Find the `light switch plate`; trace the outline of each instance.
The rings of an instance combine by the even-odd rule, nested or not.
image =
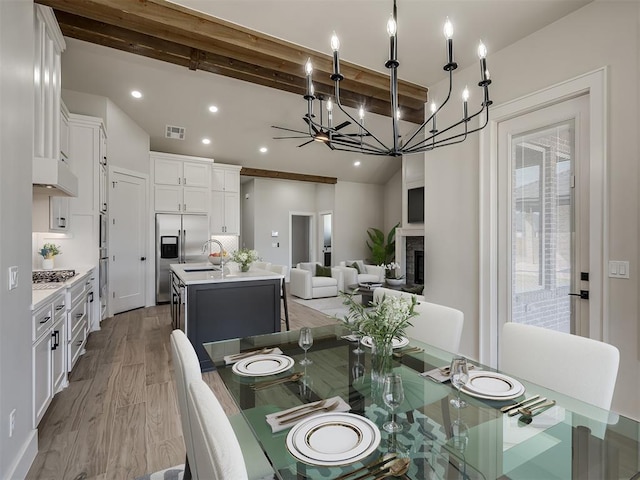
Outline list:
[[[609,261],[609,278],[622,278],[629,279],[629,261]]]
[[[10,267],[9,268],[9,279],[8,286],[9,290],[12,290],[18,287],[18,267],[16,266],[12,266]]]

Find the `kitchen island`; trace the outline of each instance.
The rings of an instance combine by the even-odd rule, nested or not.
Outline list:
[[[198,355],[202,371],[214,370],[214,366],[202,345],[207,342],[278,332],[280,331],[280,307],[282,275],[270,271],[255,269],[245,272],[235,271],[226,266],[223,272],[207,263],[200,264],[171,264],[171,308],[173,327],[182,329],[193,345]]]

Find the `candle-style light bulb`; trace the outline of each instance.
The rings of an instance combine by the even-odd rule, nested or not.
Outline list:
[[[308,76],[312,75],[313,69],[313,67],[310,58],[309,58],[305,64],[305,72],[307,76]]]
[[[313,96],[315,92],[314,91],[314,87],[313,83],[311,83],[310,88],[310,94]]]
[[[330,43],[332,51],[336,52],[337,51],[339,50],[340,46],[340,42],[338,37],[336,33],[334,32],[333,32]]]
[[[391,36],[395,36],[397,32],[397,25],[396,21],[393,16],[394,15],[391,15],[387,23],[387,31],[390,37]]]
[[[432,114],[435,114],[437,110],[437,106],[436,106],[435,102],[432,101],[431,105],[430,106],[430,110]]]
[[[313,68],[310,57],[305,64],[306,82],[306,92],[305,99],[309,100],[309,101],[313,99],[314,91],[313,93],[312,76]]]
[[[365,111],[363,106],[361,106],[358,112],[359,118],[361,121],[364,120],[365,115]]]
[[[396,111],[396,116],[397,120],[400,120],[401,118],[401,112],[399,108]]]
[[[432,128],[430,132],[430,133],[434,134],[437,132],[436,123],[436,114],[437,108],[436,104],[433,100],[430,106],[430,110],[432,114]]]
[[[467,120],[468,114],[468,107],[469,91],[467,87],[465,85],[465,88],[462,93],[463,103],[463,119]]]
[[[326,108],[328,113],[327,118],[328,116],[328,124],[329,128],[332,128],[332,116],[333,104],[331,98],[329,98],[326,103]]]
[[[452,39],[453,33],[453,27],[448,17],[447,17],[443,30],[444,35],[447,40]]]
[[[333,106],[332,100],[329,98],[326,103],[326,108],[328,112],[332,112]]]
[[[478,57],[481,59],[485,59],[487,54],[487,50],[486,47],[482,41],[480,41],[477,51]]]
[[[490,83],[488,73],[486,62],[487,49],[483,42],[481,41],[478,47],[477,53],[480,60],[481,76],[481,80],[480,84],[485,85]]]

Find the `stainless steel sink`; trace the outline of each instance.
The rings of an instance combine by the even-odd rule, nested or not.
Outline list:
[[[204,266],[202,267],[185,267],[184,270],[186,272],[194,272],[213,271],[220,271],[220,267],[208,266]]]

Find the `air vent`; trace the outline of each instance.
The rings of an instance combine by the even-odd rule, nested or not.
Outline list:
[[[173,126],[167,125],[166,128],[166,138],[173,139],[184,140],[185,134],[185,128],[183,127]]]

